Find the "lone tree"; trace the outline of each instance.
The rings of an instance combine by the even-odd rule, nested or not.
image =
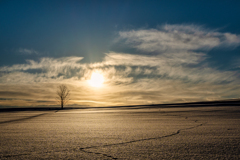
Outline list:
[[[58,89],[57,93],[58,97],[57,98],[58,100],[61,104],[61,109],[63,109],[63,106],[68,102],[70,94],[70,90],[68,89],[66,85],[61,85],[57,87],[59,88]]]

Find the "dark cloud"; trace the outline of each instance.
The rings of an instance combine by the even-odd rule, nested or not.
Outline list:
[[[0,91],[0,96],[5,96],[3,97],[7,96],[11,96],[9,97],[15,96],[13,97],[18,96],[29,96],[32,94],[23,92],[15,91]]]

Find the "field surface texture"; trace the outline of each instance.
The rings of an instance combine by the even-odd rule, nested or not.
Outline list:
[[[200,107],[182,107],[168,108],[141,106],[136,107],[102,108],[78,109],[39,111],[11,111],[0,112],[0,159],[240,159],[240,107],[236,106]]]

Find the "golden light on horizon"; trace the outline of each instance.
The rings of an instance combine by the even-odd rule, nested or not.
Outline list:
[[[104,81],[104,79],[103,75],[99,73],[93,72],[91,76],[91,78],[88,82],[90,86],[95,87],[101,87]]]

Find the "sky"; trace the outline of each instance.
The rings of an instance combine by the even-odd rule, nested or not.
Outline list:
[[[67,0],[37,0],[33,1],[21,0],[0,0],[0,107],[23,107],[56,106],[57,89],[59,85],[64,84],[69,88],[71,94],[67,106],[113,106],[192,102],[231,99],[240,98],[240,1],[236,0],[229,1],[221,0],[195,1],[185,0],[181,1],[173,0],[164,1],[144,0],[104,0],[100,1],[94,0],[83,1]],[[101,75],[93,81],[104,82],[99,85],[91,85],[93,75]]]

